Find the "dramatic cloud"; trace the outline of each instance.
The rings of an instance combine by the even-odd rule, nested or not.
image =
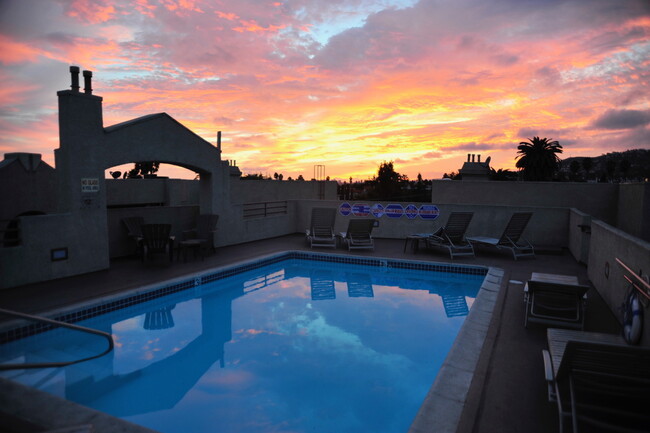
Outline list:
[[[650,124],[650,110],[641,111],[639,110],[609,110],[594,121],[593,126],[597,128],[617,130],[624,129],[630,129]]]
[[[517,143],[538,134],[561,142],[566,156],[588,156],[647,145],[650,104],[650,4],[645,0],[490,0],[222,0],[3,0],[0,5],[0,78],[5,84],[0,92],[0,126],[4,129],[0,150],[42,153],[44,160],[53,165],[53,150],[58,146],[56,91],[69,87],[68,65],[94,70],[94,92],[104,97],[104,119],[106,126],[151,113],[166,112],[211,143],[222,129],[224,158],[236,160],[244,173],[284,173],[284,177],[311,176],[314,165],[326,165],[326,174],[334,178],[366,178],[374,175],[380,162],[394,160],[399,173],[430,178],[459,169],[469,152],[480,152],[496,168],[514,168]]]

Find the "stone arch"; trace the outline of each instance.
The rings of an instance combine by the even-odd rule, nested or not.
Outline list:
[[[206,213],[218,213],[227,194],[226,184],[228,178],[222,174],[227,168],[220,158],[221,154],[219,146],[216,147],[200,137],[165,113],[156,113],[104,128],[104,143],[96,149],[101,170],[111,167],[132,162],[155,161],[179,166],[200,174],[201,190],[201,212]]]

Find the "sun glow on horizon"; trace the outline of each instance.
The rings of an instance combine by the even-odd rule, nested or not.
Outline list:
[[[7,84],[0,91],[0,125],[4,130],[0,151],[41,153],[44,160],[54,166],[54,151],[58,146],[56,91],[69,87],[68,65],[94,70],[93,92],[103,97],[105,126],[163,111],[214,145],[218,131],[223,131],[222,159],[235,160],[243,173],[311,179],[314,165],[325,165],[329,178],[363,180],[375,176],[380,163],[393,160],[396,170],[414,180],[419,173],[428,180],[460,169],[469,152],[491,158],[492,168],[514,169],[518,143],[536,135],[557,139],[564,148],[564,156],[592,156],[650,145],[650,5],[644,0],[606,0],[588,6],[577,0],[550,5],[501,0],[490,6],[472,1],[361,0],[353,2],[242,2],[176,1],[76,0],[67,3],[45,0],[37,11],[22,0],[5,0],[0,18],[0,78]],[[169,166],[171,177],[194,178],[195,173]]]

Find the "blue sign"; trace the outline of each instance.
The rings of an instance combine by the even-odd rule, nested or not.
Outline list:
[[[418,212],[420,217],[423,219],[431,220],[435,220],[439,216],[440,212],[437,206],[435,205],[422,205],[419,210]]]
[[[371,212],[373,216],[377,218],[381,218],[384,214],[384,208],[382,204],[376,203],[371,207]]]
[[[341,204],[339,208],[339,211],[342,216],[349,216],[351,212],[352,208],[350,204],[346,202],[345,202]]]
[[[352,214],[355,216],[360,217],[364,217],[369,215],[370,211],[370,206],[367,204],[363,204],[355,203],[352,207]]]
[[[412,204],[408,204],[404,210],[404,212],[409,219],[412,219],[416,218],[418,214],[418,207]]]
[[[384,213],[385,211],[385,215],[391,218],[400,218],[404,213],[404,209],[402,205],[400,204],[388,204],[385,208]]]

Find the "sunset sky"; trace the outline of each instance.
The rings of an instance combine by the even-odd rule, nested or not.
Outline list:
[[[315,165],[325,165],[325,174],[331,178],[363,180],[374,176],[381,161],[394,161],[395,170],[410,177],[440,178],[444,172],[457,171],[470,153],[492,158],[491,167],[514,169],[517,143],[535,135],[556,139],[564,148],[563,156],[597,156],[607,152],[650,147],[650,0],[123,0],[0,0],[0,152],[41,152],[45,161],[54,166],[54,149],[58,148],[57,91],[70,88],[69,65],[93,71],[93,93],[103,97],[105,127],[150,113],[165,112],[213,144],[222,130],[223,159],[235,160],[242,172],[312,178]]]

